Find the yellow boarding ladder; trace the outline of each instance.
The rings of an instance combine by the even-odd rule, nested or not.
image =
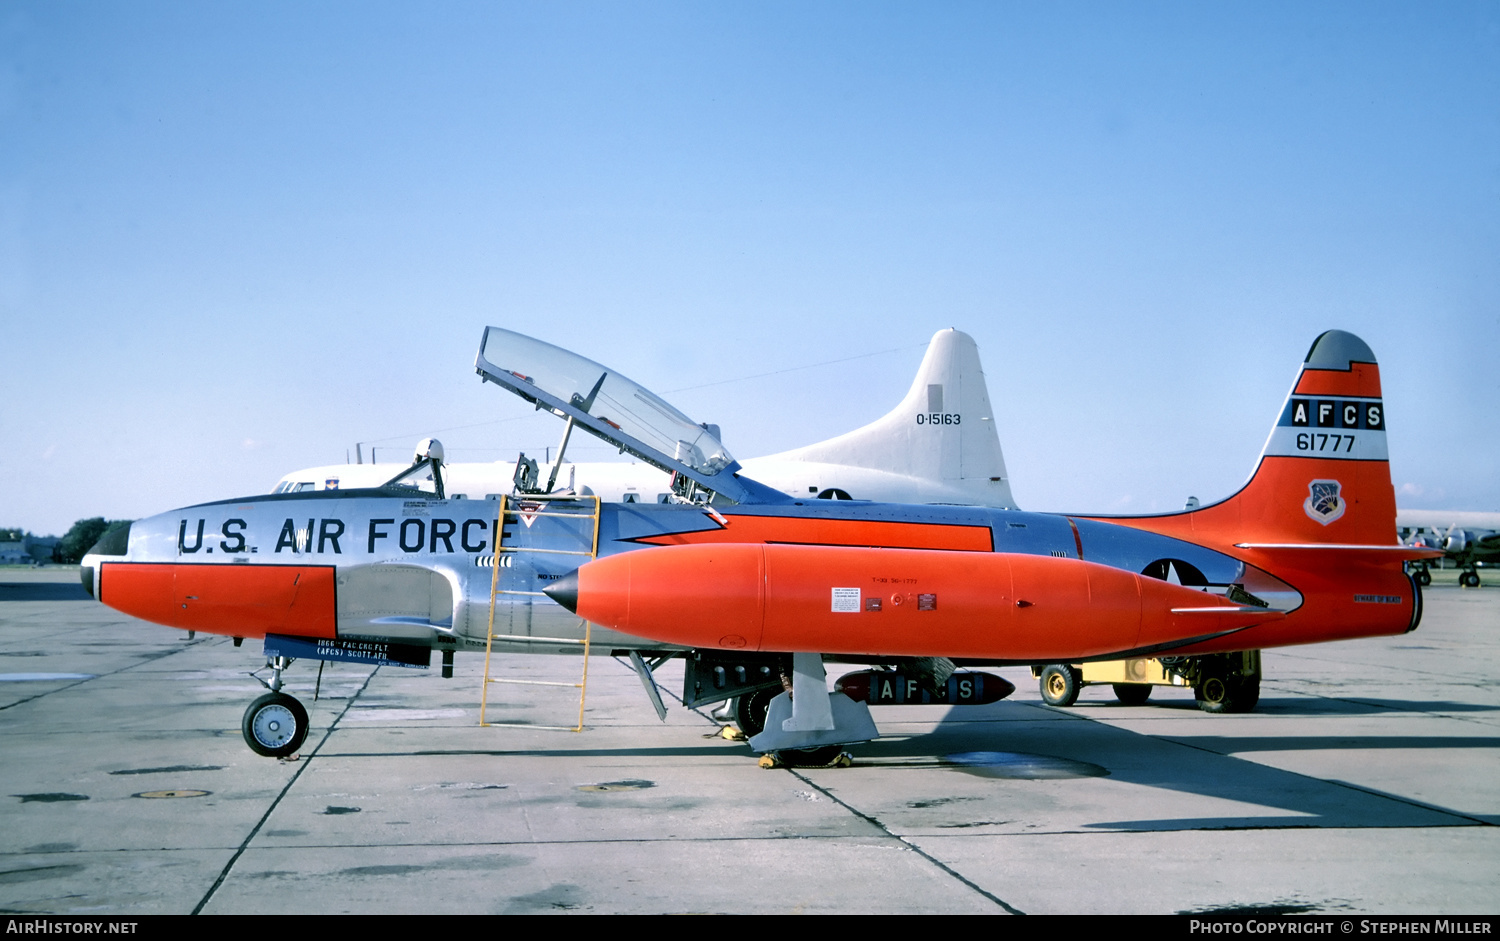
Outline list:
[[[504,554],[534,553],[554,555],[576,555],[597,558],[600,522],[601,499],[597,496],[576,497],[527,496],[526,502],[540,504],[548,508],[525,512],[534,517],[554,517],[592,520],[592,535],[589,550],[569,550],[503,546],[505,516],[511,500],[507,495],[501,495],[495,530],[495,545],[487,637],[484,682],[481,692],[480,727],[515,727],[582,732],[590,645],[591,624],[586,620],[583,639],[507,634],[495,634],[494,629],[496,599],[501,594],[544,596],[541,591],[502,590],[498,588],[498,576]],[[575,726],[540,726],[524,723],[486,722],[487,691],[491,683],[539,686],[570,687],[579,689],[578,721]],[[530,643],[567,644],[583,645],[583,678],[577,683],[500,678],[490,676],[492,642],[497,639]],[[592,512],[571,512],[550,509],[553,503],[578,503],[592,499]]]

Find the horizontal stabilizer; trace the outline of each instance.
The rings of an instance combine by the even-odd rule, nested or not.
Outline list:
[[[1394,560],[1409,561],[1438,558],[1443,555],[1442,550],[1396,544],[1388,545],[1365,545],[1322,543],[1236,543],[1236,548],[1256,550],[1274,554],[1282,552],[1295,553],[1311,552],[1338,555],[1350,561],[1385,562]]]

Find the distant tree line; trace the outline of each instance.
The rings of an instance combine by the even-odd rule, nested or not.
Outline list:
[[[18,543],[29,544],[29,549],[23,544],[23,551],[29,551],[35,561],[46,561],[45,554],[51,543],[51,561],[60,563],[75,564],[107,533],[130,524],[130,520],[106,520],[101,516],[76,521],[61,539],[52,536],[40,537],[19,527],[0,527],[0,543]]]

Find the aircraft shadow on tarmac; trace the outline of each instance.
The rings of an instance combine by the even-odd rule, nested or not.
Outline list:
[[[855,764],[910,768],[947,768],[984,777],[1052,779],[1101,776],[1083,769],[1093,765],[1114,782],[1287,811],[1288,813],[1139,819],[1071,824],[1091,829],[1144,830],[1409,827],[1495,824],[1500,816],[1471,813],[1427,803],[1360,784],[1275,767],[1235,755],[1247,752],[1390,752],[1390,761],[1416,760],[1398,753],[1410,750],[1493,749],[1500,747],[1500,738],[1480,736],[1207,736],[1149,735],[1089,720],[1072,713],[1073,725],[1061,728],[1050,718],[1061,711],[1048,709],[1040,719],[978,724],[951,713],[933,731],[904,738],[895,736],[855,747]],[[1006,767],[1022,756],[1049,758],[1080,767],[1078,774],[1011,774]],[[997,767],[988,774],[981,756],[994,754]],[[1016,702],[1008,711],[1043,708]],[[1168,806],[1181,806],[1175,797]]]
[[[1275,699],[1262,698],[1255,713],[1279,716],[1292,716],[1330,714],[1353,715],[1395,712],[1418,713],[1469,713],[1497,711],[1497,707],[1488,704],[1430,700],[1399,700],[1362,697],[1356,699],[1335,698],[1310,700],[1303,698]]]
[[[10,583],[0,582],[0,602],[9,601],[87,601],[92,600],[77,581],[69,583],[32,582]]]
[[[1075,780],[1107,778],[1110,783],[1173,792],[1183,797],[1136,795],[1146,806],[1190,810],[1193,797],[1246,807],[1226,814],[1100,821],[1068,821],[1064,828],[1142,831],[1463,826],[1500,823],[1500,817],[1438,806],[1362,784],[1280,768],[1242,757],[1242,753],[1389,752],[1366,766],[1378,770],[1382,761],[1409,762],[1418,748],[1427,757],[1441,750],[1500,748],[1500,737],[1375,735],[1304,736],[1150,735],[1090,720],[1086,715],[1023,702],[950,712],[934,728],[923,721],[923,732],[904,735],[901,721],[888,722],[888,737],[851,747],[855,766],[827,771],[798,769],[835,785],[839,778],[867,771],[946,771],[993,780],[996,800],[1028,800],[1033,791],[1020,790],[1046,780],[1066,789]],[[746,774],[756,774],[748,748],[706,735],[701,744],[662,747],[545,749],[552,756],[675,759],[744,756]],[[537,750],[464,750],[412,752],[412,756],[465,754],[503,756],[537,755]],[[1335,758],[1327,767],[1348,768],[1347,760]]]
[[[1500,711],[1500,707],[1487,704],[1432,700],[1382,699],[1369,697],[1349,698],[1302,696],[1279,698],[1262,694],[1253,715],[1281,717],[1335,715],[1349,716],[1397,713],[1486,713]],[[1153,701],[1147,706],[1130,706],[1110,701],[1079,701],[1068,710],[1086,718],[1113,718],[1129,715],[1150,716],[1151,710],[1192,714],[1199,712],[1196,701],[1185,699],[1181,701]]]
[[[1097,822],[1082,825],[1085,829],[1147,831],[1224,830],[1307,829],[1346,828],[1347,824],[1330,823],[1307,817],[1289,816],[1284,817],[1260,816],[1236,821],[1232,819],[1207,817],[1201,818],[1168,818],[1149,820]],[[1493,825],[1497,818],[1465,815],[1463,819],[1454,821],[1456,825],[1462,823],[1477,825],[1481,822]],[[1370,824],[1369,826],[1390,826],[1383,824]]]
[[[1327,780],[1327,785],[1364,798],[1363,803],[1383,804],[1404,808],[1422,817],[1406,820],[1382,816],[1359,822],[1317,815],[1299,816],[1194,817],[1104,821],[1082,824],[1083,829],[1094,830],[1163,831],[1200,830],[1331,829],[1427,827],[1434,826],[1493,826],[1500,823],[1500,815],[1461,813],[1364,786],[1337,780]]]
[[[1445,749],[1500,749],[1500,737],[1464,736],[1367,736],[1355,735],[1331,736],[1239,737],[1196,736],[1165,735],[1161,740],[1201,749],[1223,755],[1251,752],[1331,751],[1336,750]]]

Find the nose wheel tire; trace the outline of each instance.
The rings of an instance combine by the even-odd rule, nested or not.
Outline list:
[[[1076,702],[1082,683],[1080,671],[1069,664],[1051,664],[1044,668],[1039,678],[1040,693],[1046,704],[1059,707],[1071,706]]]
[[[308,732],[309,722],[306,710],[298,700],[283,693],[271,692],[253,701],[247,709],[242,720],[242,732],[248,746],[256,753],[268,757],[281,758],[295,753],[302,745]]]

